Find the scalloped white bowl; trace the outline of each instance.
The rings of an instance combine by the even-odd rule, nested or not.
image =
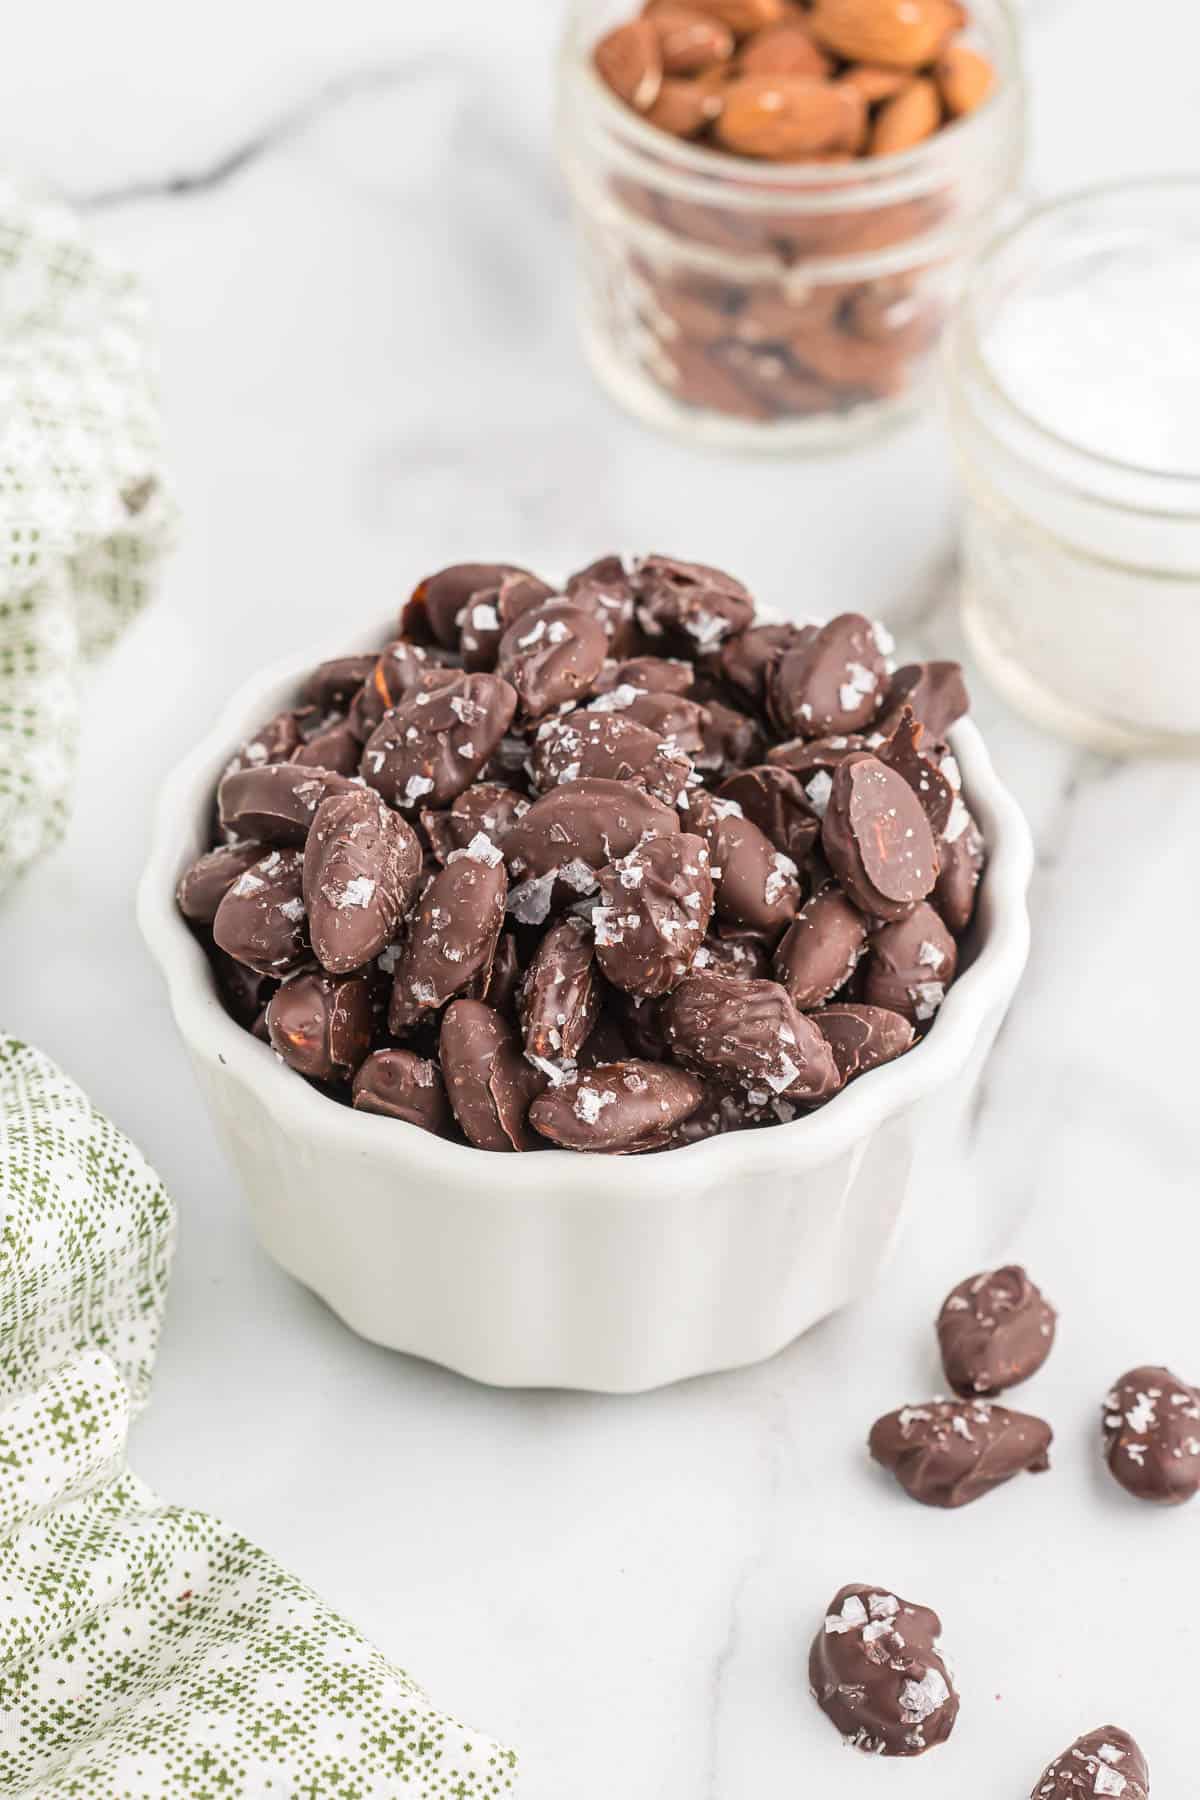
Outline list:
[[[259,1237],[274,1259],[364,1337],[493,1384],[633,1392],[767,1358],[821,1319],[872,1287],[886,1260],[903,1212],[924,1105],[970,1083],[990,1048],[1022,973],[1030,941],[1026,894],[1033,861],[1029,828],[996,775],[979,732],[966,720],[950,733],[969,801],[989,848],[969,960],[928,1036],[907,1055],[860,1078],[820,1111],[786,1125],[720,1137],[664,1153],[620,1159],[557,1151],[508,1156],[464,1147],[397,1121],[349,1110],[312,1089],[224,1012],[205,955],[173,904],[177,876],[206,847],[214,783],[233,750],[265,717],[293,700],[300,678],[323,657],[346,652],[348,632],[337,644],[258,675],[234,696],[212,731],[166,781],[137,905],[141,930],[167,981],[170,1000],[218,1132],[242,1180]],[[363,643],[383,641],[387,622]]]

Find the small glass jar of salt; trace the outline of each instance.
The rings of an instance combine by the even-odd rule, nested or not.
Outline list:
[[[1013,704],[1047,728],[1106,752],[1200,753],[1200,178],[1180,177],[1095,190],[1039,210],[992,245],[977,265],[946,341],[944,365],[948,412],[967,487],[962,546],[963,617],[970,644],[986,675]]]

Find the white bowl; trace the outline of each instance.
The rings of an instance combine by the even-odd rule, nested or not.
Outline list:
[[[346,653],[342,642],[257,676],[233,698],[212,731],[167,779],[138,900],[139,926],[167,981],[171,1003],[217,1127],[244,1184],[260,1241],[277,1262],[365,1337],[493,1384],[631,1392],[764,1359],[875,1283],[886,1260],[904,1205],[923,1102],[958,1097],[990,1048],[1027,960],[1032,843],[1021,812],[998,780],[978,731],[966,720],[950,733],[967,796],[989,848],[967,968],[949,991],[932,1032],[907,1055],[858,1079],[820,1111],[787,1125],[723,1136],[639,1159],[551,1151],[509,1156],[462,1146],[392,1119],[353,1111],[318,1094],[224,1012],[205,955],[174,906],[175,881],[207,844],[214,785],[232,750],[274,711],[293,702],[300,680],[324,656]],[[365,642],[384,641],[387,624]]]

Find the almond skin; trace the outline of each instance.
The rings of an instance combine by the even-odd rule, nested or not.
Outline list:
[[[952,45],[945,50],[936,67],[936,76],[944,106],[950,118],[964,116],[979,106],[988,96],[994,86],[995,72],[987,58],[966,45]]]
[[[743,74],[795,74],[825,79],[833,72],[833,62],[815,42],[806,25],[799,20],[790,20],[756,33],[743,44],[739,57],[739,68]]]
[[[793,160],[826,152],[853,149],[862,136],[866,105],[854,90],[802,76],[743,76],[730,83],[716,133],[723,146],[740,154],[772,160]]]
[[[607,34],[595,47],[594,60],[597,71],[613,92],[630,106],[641,112],[649,111],[658,97],[662,82],[663,70],[658,35],[652,23],[645,19],[636,19]]]
[[[723,108],[726,83],[723,69],[716,69],[692,79],[667,78],[663,80],[657,99],[645,115],[647,122],[675,136],[686,139],[696,137],[718,118]]]
[[[845,60],[915,70],[934,62],[961,21],[961,9],[951,0],[816,0],[810,15],[811,29],[819,42]]]
[[[689,8],[719,22],[740,38],[782,20],[789,11],[785,0],[688,0]]]
[[[868,146],[869,154],[877,156],[908,150],[936,133],[941,124],[941,101],[938,87],[934,81],[926,77],[919,77],[881,106],[872,124]]]
[[[840,83],[858,88],[868,105],[874,105],[891,98],[903,89],[908,79],[903,71],[864,63],[846,68],[838,78]]]
[[[670,4],[670,0],[655,0],[645,11],[658,36],[664,73],[669,77],[695,75],[731,59],[735,46],[734,33],[725,21],[690,6]]]

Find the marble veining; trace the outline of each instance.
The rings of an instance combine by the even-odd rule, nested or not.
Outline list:
[[[151,285],[161,320],[165,408],[186,527],[161,600],[91,686],[74,825],[65,845],[0,912],[4,1023],[56,1056],[154,1159],[181,1204],[182,1235],[153,1409],[137,1430],[136,1463],[158,1489],[222,1514],[286,1559],[420,1678],[439,1701],[522,1747],[527,1800],[734,1800],[810,1789],[854,1800],[888,1786],[931,1800],[1024,1792],[1061,1744],[1110,1715],[1139,1737],[1168,1782],[1188,1754],[1190,1721],[1137,1652],[1147,1593],[1169,1585],[1177,1603],[1158,1629],[1168,1655],[1186,1656],[1200,1592],[1190,1517],[1141,1515],[1100,1469],[1096,1420],[1106,1386],[1127,1365],[1164,1361],[1196,1379],[1194,1031],[1199,976],[1180,936],[1200,844],[1200,789],[1184,769],[1106,761],[1044,738],[977,684],[977,715],[1036,832],[1035,945],[1027,980],[979,1088],[958,1115],[929,1119],[912,1224],[881,1291],[764,1366],[636,1399],[490,1392],[360,1343],[262,1257],[209,1131],[131,912],[158,777],[205,727],[231,687],[287,643],[348,639],[427,568],[459,556],[508,556],[557,575],[607,549],[658,549],[726,564],[771,604],[803,614],[859,605],[888,617],[905,651],[955,652],[954,477],[937,419],[851,456],[788,466],[695,455],[644,434],[595,393],[575,347],[566,213],[551,159],[550,8],[541,0],[425,11],[364,0],[293,17],[286,40],[265,9],[216,5],[198,25],[118,0],[99,17],[76,20],[69,68],[51,5],[24,22],[22,63],[0,75],[2,155],[71,194]],[[914,1507],[865,1461],[864,1437],[876,1414],[939,1389],[931,1321],[946,1288],[999,1255],[1023,1257],[1063,1314],[1055,1355],[1019,1401],[1055,1424],[1054,1469],[948,1519]],[[1187,53],[1175,0],[1145,0],[1134,31],[1113,0],[1028,0],[1034,192],[1190,163],[1200,57]],[[940,1610],[964,1700],[951,1745],[887,1774],[843,1748],[804,1692],[807,1642],[837,1586],[857,1579],[883,1582]]]

